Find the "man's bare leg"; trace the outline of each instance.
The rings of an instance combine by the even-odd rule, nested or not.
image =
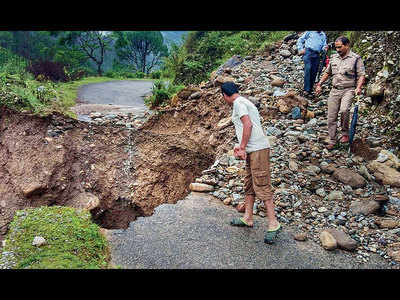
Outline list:
[[[272,199],[268,200],[265,200],[264,203],[266,210],[268,221],[268,229],[271,230],[272,230],[278,227],[279,223],[277,220],[275,212],[275,207],[274,203]]]
[[[255,199],[256,198],[252,195],[246,195],[245,198],[245,212],[243,218],[243,219],[249,226],[253,226],[253,207]]]

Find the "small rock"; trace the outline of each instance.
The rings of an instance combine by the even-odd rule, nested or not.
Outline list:
[[[333,200],[343,200],[344,198],[344,193],[341,191],[334,190],[336,191],[331,191],[328,196],[328,200],[332,201]]]
[[[296,172],[294,171],[298,171],[298,165],[295,161],[290,159],[288,165],[289,163],[289,168],[290,170]]]
[[[48,243],[47,242],[43,237],[39,236],[35,236],[33,240],[32,245],[35,246],[39,247],[44,245]]]
[[[324,198],[326,196],[326,192],[325,192],[324,188],[320,188],[316,190],[316,194],[319,195],[319,196]]]
[[[307,234],[303,232],[299,233],[298,233],[294,235],[294,239],[298,241],[306,241],[307,239]]]
[[[32,183],[27,184],[22,190],[23,194],[25,197],[29,197],[34,194],[37,193],[39,193],[44,187],[39,183],[32,182]]]
[[[231,117],[226,117],[228,118],[221,119],[218,123],[216,127],[219,130],[221,130],[225,128],[230,125],[233,125]]]
[[[325,230],[320,233],[320,240],[324,249],[329,250],[333,250],[337,248],[337,243],[336,239],[327,231]]]
[[[223,199],[223,203],[226,205],[228,205],[232,202],[232,198],[229,197],[224,200]]]
[[[325,207],[319,207],[318,210],[319,213],[323,213],[329,210]]]

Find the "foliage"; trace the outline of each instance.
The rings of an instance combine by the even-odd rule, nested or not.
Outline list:
[[[175,85],[171,83],[161,80],[155,80],[153,84],[152,91],[152,95],[146,98],[145,99],[145,103],[153,108],[167,104],[167,100],[171,99],[174,95],[184,88],[184,86],[182,85]]]
[[[163,58],[162,68],[161,69],[162,77],[171,78],[172,82],[175,82],[175,77],[179,74],[180,76],[180,69],[184,62],[186,58],[186,48],[182,46],[178,46],[177,44],[173,43],[171,45],[170,51],[168,56]]]
[[[113,39],[111,35],[102,31],[65,31],[59,39],[59,43],[64,46],[69,47],[70,50],[74,50],[79,49],[86,57],[94,62],[97,66],[97,72],[100,77],[102,74],[102,66],[106,53],[111,50],[111,45]]]
[[[13,220],[10,224],[9,232],[6,237],[6,243],[3,250],[13,253],[16,260],[14,268],[17,269],[100,269],[107,268],[110,255],[109,247],[105,238],[100,232],[98,225],[92,222],[90,212],[83,210],[77,210],[70,207],[52,206],[50,207],[29,208],[17,211]],[[35,236],[41,236],[46,239],[47,243],[41,247],[33,246],[32,242]]]
[[[56,45],[56,40],[49,31],[2,31],[0,34],[1,46],[11,51],[17,55],[29,60],[43,60],[50,59],[48,50]]]
[[[155,71],[151,73],[150,74],[150,78],[153,79],[160,79],[162,74],[163,73],[159,70]]]
[[[10,108],[22,111],[23,110],[27,110],[39,114],[45,114],[51,110],[57,110],[60,105],[58,101],[58,95],[54,85],[52,82],[39,82],[30,78],[28,74],[25,73],[12,75],[5,73],[0,73],[0,106],[3,105]]]
[[[25,72],[25,69],[28,64],[27,60],[26,59],[14,54],[9,50],[2,47],[0,47],[0,72],[12,74],[20,74]]]
[[[158,31],[116,31],[113,35],[116,39],[115,45],[116,53],[121,62],[131,65],[137,70],[143,73],[149,74],[154,68],[160,64],[162,58],[168,54],[168,48],[164,43],[162,34]]]
[[[28,67],[27,66],[27,71],[33,74],[36,80],[41,81],[49,80],[56,82],[60,81],[65,82],[69,79],[65,71],[65,66],[63,63],[50,61],[38,61],[36,62],[30,63]]]

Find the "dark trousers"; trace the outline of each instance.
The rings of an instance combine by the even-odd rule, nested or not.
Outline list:
[[[304,65],[305,66],[304,71],[304,91],[311,92],[313,91],[313,87],[316,77],[318,71],[320,56],[319,58],[319,53],[310,49],[306,49],[306,51],[303,57]]]

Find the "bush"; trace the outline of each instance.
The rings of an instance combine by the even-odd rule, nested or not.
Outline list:
[[[24,73],[28,64],[26,59],[17,55],[13,54],[10,50],[0,47],[0,72],[2,72],[10,74],[20,74]]]
[[[138,78],[140,79],[145,78],[146,74],[142,72],[138,71],[133,74],[133,78]]]
[[[41,83],[37,81],[28,78],[26,74],[22,76],[19,74],[15,74],[0,73],[0,106],[3,105],[12,109],[21,110],[25,110],[27,109],[35,113],[44,113],[54,105],[58,95],[53,82],[45,82]]]
[[[155,107],[161,106],[167,103],[167,99],[168,100],[175,94],[184,88],[184,86],[180,85],[174,85],[170,83],[160,80],[156,80],[153,85],[152,90],[152,95],[146,98],[145,101],[146,104],[149,105],[154,108]]]
[[[62,62],[42,61],[39,61],[28,64],[27,71],[33,74],[38,81],[51,80],[49,81],[57,82],[61,81],[66,83],[68,80],[68,76],[65,71],[65,66]]]
[[[150,78],[153,79],[160,79],[161,77],[161,71],[159,70],[157,71],[155,71],[150,74]]]
[[[107,77],[111,78],[115,78],[117,77],[117,73],[112,70],[107,70],[109,71],[104,72],[104,76]]]

